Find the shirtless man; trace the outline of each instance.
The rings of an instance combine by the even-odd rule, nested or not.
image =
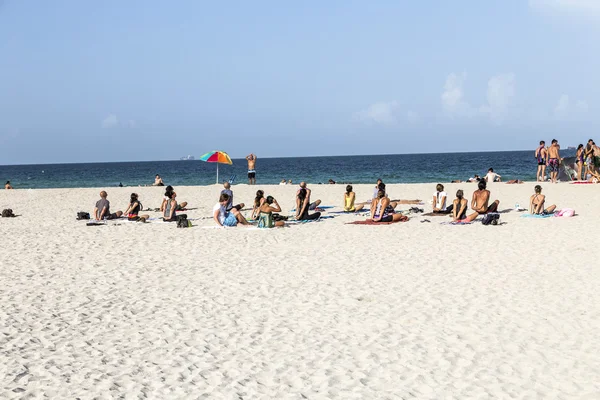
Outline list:
[[[7,181],[5,185],[5,189],[9,190],[13,189],[12,185],[11,185],[10,181]]]
[[[537,176],[536,174],[537,181],[545,181],[545,174],[547,155],[547,151],[545,147],[545,141],[541,140],[539,147],[535,151],[534,155],[537,161]]]
[[[255,165],[257,157],[253,154],[251,152],[251,154],[246,157],[246,158],[248,165],[248,180],[250,185],[254,185],[256,181],[255,176],[256,176]]]
[[[563,161],[560,157],[559,150],[560,152],[560,146],[557,140],[553,138],[551,146],[548,149],[548,159],[547,164],[550,171],[550,177],[552,183],[557,183],[557,179],[559,170],[560,161]]]
[[[497,211],[499,205],[499,201],[497,200],[493,202],[489,206],[490,195],[490,191],[486,189],[486,180],[481,180],[478,184],[478,190],[474,192],[472,198],[471,207],[474,213],[468,216],[466,220],[470,221],[474,220],[479,215]]]
[[[305,189],[306,191],[306,199],[309,203],[309,210],[314,210],[321,204],[321,200],[319,199],[313,202],[310,202],[311,198],[311,190],[307,187],[306,182],[302,181],[300,184],[300,186],[297,191],[296,196],[297,198],[301,189]]]

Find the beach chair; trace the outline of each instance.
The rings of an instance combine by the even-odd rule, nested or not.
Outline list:
[[[229,179],[228,183],[229,182],[231,184],[233,184],[237,176],[238,175],[232,175]]]

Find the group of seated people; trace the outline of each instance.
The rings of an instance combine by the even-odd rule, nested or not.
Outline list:
[[[468,201],[464,198],[464,194],[463,190],[458,190],[456,194],[456,198],[450,206],[446,206],[447,195],[442,184],[436,185],[436,191],[433,196],[433,213],[452,214],[453,220],[469,222],[481,215],[498,211],[499,201],[497,200],[490,203],[490,192],[487,188],[487,184],[485,180],[478,181],[478,190],[474,191],[472,196],[471,207],[473,213],[467,216],[467,211]]]

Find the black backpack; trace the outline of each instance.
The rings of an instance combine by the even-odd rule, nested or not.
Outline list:
[[[184,228],[191,227],[192,225],[191,221],[190,221],[186,218],[178,218],[177,221],[177,228]]]
[[[487,213],[482,220],[482,224],[485,225],[497,225],[499,222],[500,215],[497,213]]]
[[[4,209],[1,214],[3,218],[4,217],[15,217],[15,215],[13,213],[12,209]]]
[[[77,215],[76,219],[79,220],[89,220],[90,218],[90,214],[86,212],[78,212]]]

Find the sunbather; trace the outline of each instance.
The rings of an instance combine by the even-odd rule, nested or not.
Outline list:
[[[480,180],[478,183],[478,190],[474,192],[472,198],[471,207],[474,213],[468,216],[467,219],[468,221],[472,221],[480,215],[485,214],[492,212],[496,212],[499,205],[499,201],[497,200],[489,204],[490,198],[490,191],[486,189],[487,184],[485,180]]]
[[[389,198],[386,196],[385,191],[381,190],[377,193],[377,198],[372,200],[371,211],[371,219],[375,222],[395,222],[404,219],[403,215],[399,213],[395,213],[393,207],[391,206]]]
[[[258,225],[259,228],[266,228],[281,227],[285,226],[284,221],[274,221],[273,216],[273,212],[281,212],[281,208],[278,203],[276,199],[271,196],[267,196],[267,197],[263,203],[259,208]]]
[[[176,211],[178,210],[178,205],[176,199],[177,195],[175,191],[170,191],[172,192],[168,192],[168,199],[165,205],[163,215],[163,220],[166,222],[175,222],[182,218],[187,218],[187,215],[185,214],[176,215]]]
[[[309,214],[310,205],[312,205],[310,202],[310,195],[307,188],[302,188],[297,192],[296,201],[296,213],[295,215],[297,220],[312,220],[317,219],[321,216],[321,212],[316,212],[312,214]]]
[[[530,214],[540,214],[544,215],[553,213],[557,206],[552,205],[544,209],[545,199],[545,195],[541,194],[542,190],[541,185],[536,185],[534,189],[534,193],[530,199]]]
[[[140,202],[136,193],[132,193],[130,197],[130,202],[124,214],[127,215],[128,220],[133,221],[145,222],[149,219],[149,215],[139,215],[139,212],[143,209],[141,202]]]
[[[213,208],[213,218],[217,224],[222,227],[225,226],[231,227],[236,226],[239,222],[243,225],[248,225],[247,221],[241,213],[235,208],[233,208],[229,211],[227,211],[226,207],[229,200],[229,196],[224,193],[220,195],[219,201]]]
[[[344,211],[347,212],[356,212],[362,210],[364,207],[364,205],[355,205],[355,200],[356,196],[354,192],[353,193],[353,189],[352,185],[347,185],[346,190],[344,194]]]
[[[456,198],[453,202],[453,207],[452,211],[453,221],[460,221],[466,219],[466,213],[468,202],[464,197],[463,190],[458,190],[456,194]]]

